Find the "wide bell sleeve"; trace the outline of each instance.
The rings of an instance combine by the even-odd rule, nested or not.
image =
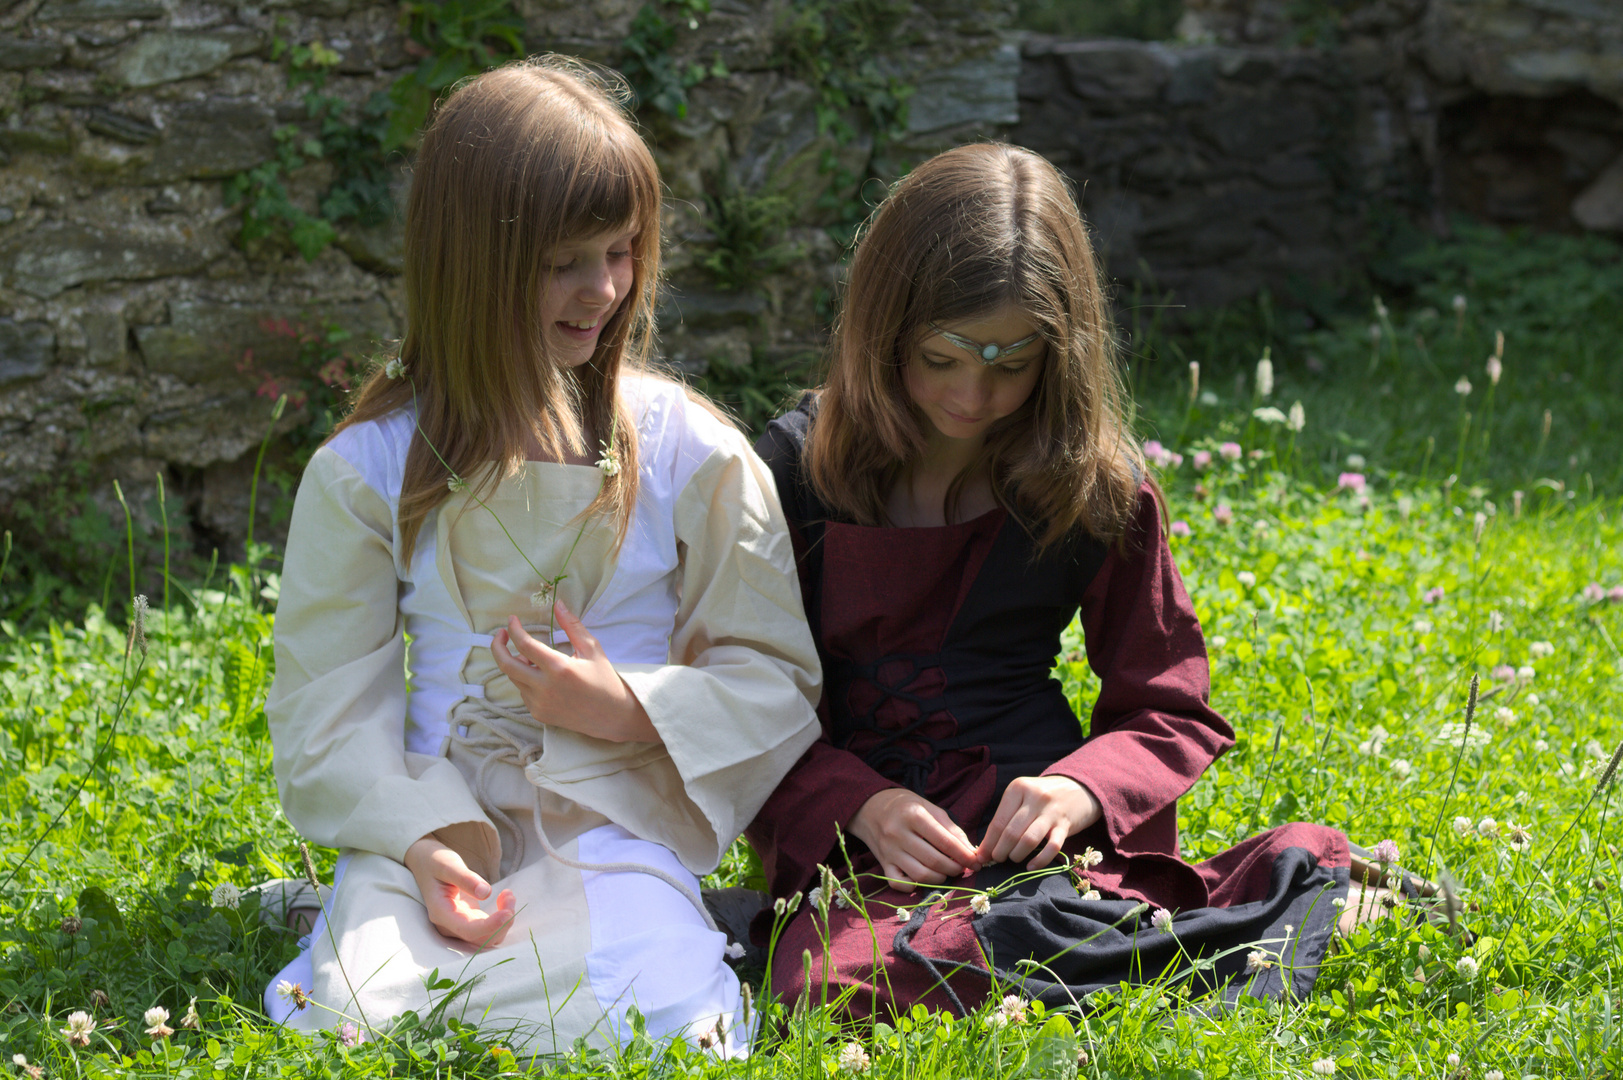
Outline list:
[[[777,784],[820,733],[814,707],[821,691],[821,668],[803,610],[786,523],[764,466],[733,432],[706,454],[674,500],[674,529],[680,555],[679,594],[667,665],[616,663],[615,667],[646,712],[664,745],[622,744],[616,751],[591,736],[550,728],[546,755],[527,770],[532,782],[600,812],[636,835],[666,845],[696,875],[711,872]]]
[[[317,451],[306,470],[295,499],[274,626],[275,675],[265,707],[272,737],[278,790],[288,821],[304,836],[317,844],[370,851],[401,861],[411,843],[438,830],[467,825],[493,838],[494,830],[461,775],[448,760],[404,751],[406,704],[405,643],[394,560],[392,516],[385,500],[330,446]]]
[[[1091,716],[1091,734],[1081,747],[1045,770],[1044,775],[1064,775],[1086,786],[1099,803],[1108,837],[1123,854],[1155,852],[1176,855],[1176,799],[1189,790],[1215,759],[1233,745],[1233,730],[1209,705],[1209,669],[1200,626],[1161,529],[1159,504],[1148,484],[1140,490],[1138,509],[1124,545],[1115,546],[1087,587],[1080,605],[1088,662],[1102,683]]]

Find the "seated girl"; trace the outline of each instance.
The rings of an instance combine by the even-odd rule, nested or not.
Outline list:
[[[1235,994],[1301,993],[1311,986],[1348,888],[1349,844],[1337,830],[1297,823],[1269,831],[1196,866],[1180,859],[1175,802],[1233,742],[1232,728],[1209,705],[1208,665],[1200,628],[1163,535],[1161,500],[1128,427],[1093,250],[1066,182],[1046,160],[1016,147],[990,144],[960,147],[926,162],[897,185],[856,249],[824,386],[771,426],[757,447],[772,469],[790,522],[807,610],[824,664],[823,734],[768,801],[749,829],[778,898],[811,888],[821,863],[850,873],[835,904],[805,905],[777,941],[772,985],[779,996],[841,1001],[857,1015],[912,1005],[974,1007],[1000,982],[1059,1006],[1098,988],[1174,973]],[[1051,671],[1065,629],[1080,609],[1089,663],[1102,683],[1086,736]],[[1214,968],[1191,973],[1188,956],[1218,956]]]
[[[795,584],[791,547],[770,478],[741,435],[675,384],[642,372],[659,263],[660,181],[652,158],[605,83],[582,66],[554,59],[497,69],[456,90],[423,136],[405,223],[405,332],[398,357],[368,381],[338,432],[313,456],[296,496],[275,627],[276,676],[267,706],[281,798],[291,825],[314,842],[342,849],[334,896],[305,951],[266,992],[271,1013],[300,1028],[342,1028],[356,1038],[408,1012],[481,1023],[519,1054],[567,1051],[578,1037],[601,1047],[625,1039],[633,1006],[654,1038],[678,1034],[727,1051],[742,1048],[739,983],[723,959],[728,944],[700,903],[698,876],[711,870],[787,769],[815,740],[820,671]]]

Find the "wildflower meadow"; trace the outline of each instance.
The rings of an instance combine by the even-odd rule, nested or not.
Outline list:
[[[1623,1075],[1616,770],[1623,736],[1623,354],[1623,313],[1614,309],[1623,263],[1615,246],[1468,231],[1407,257],[1367,312],[1246,305],[1173,330],[1124,298],[1124,346],[1148,457],[1167,495],[1170,540],[1208,638],[1215,705],[1235,726],[1239,740],[1179,804],[1184,854],[1201,859],[1275,822],[1323,821],[1458,897],[1452,920],[1429,921],[1404,905],[1339,940],[1307,998],[1220,1006],[1162,978],[1047,1011],[1009,988],[968,1018],[918,1009],[889,1023],[850,1027],[831,1009],[775,1001],[745,960],[759,1034],[753,1056],[726,1061],[697,1046],[636,1040],[615,1053],[570,1046],[536,1060],[517,1060],[494,1031],[438,1013],[406,1017],[385,1034],[347,1027],[314,1040],[268,1023],[258,1004],[265,984],[296,949],[296,933],[260,920],[258,882],[304,876],[300,841],[278,809],[264,714],[278,583],[274,551],[253,545],[248,562],[160,578],[160,588],[71,611],[20,610],[16,562],[0,574],[0,1044],[18,1077],[490,1076],[520,1075],[957,1078],[1222,1077],[1599,1077]],[[1074,628],[1054,666],[1084,724],[1096,687]],[[709,884],[751,884],[760,866],[741,842]],[[162,540],[131,534],[117,580],[131,581]],[[314,850],[315,873],[330,879],[335,852]]]

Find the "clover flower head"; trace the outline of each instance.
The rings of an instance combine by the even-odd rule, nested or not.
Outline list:
[[[1536,739],[1533,744],[1533,748],[1536,752],[1541,753],[1547,752],[1549,748],[1548,742],[1542,739]]]
[[[1102,899],[1100,892],[1096,889],[1091,888],[1080,895],[1082,899],[1088,901],[1096,901]]]
[[[1193,451],[1192,456],[1192,462],[1193,466],[1196,470],[1203,471],[1209,469],[1212,463],[1212,455],[1210,451],[1201,449]]]
[[[1532,840],[1530,828],[1526,825],[1521,825],[1511,822],[1506,822],[1506,843],[1514,851],[1519,853],[1530,848]]]
[[[1084,850],[1082,854],[1076,857],[1075,861],[1085,870],[1098,866],[1104,861],[1103,853],[1089,845]]]
[[[1424,593],[1422,597],[1422,602],[1429,605],[1439,603],[1446,595],[1445,589],[1441,586],[1435,586]]]
[[[1502,723],[1510,723],[1514,718],[1514,711],[1505,706],[1501,706],[1495,709],[1494,715],[1496,720]]]
[[[824,907],[824,899],[825,893],[821,886],[816,886],[811,889],[807,895],[807,901],[815,908],[822,910]]]
[[[1254,587],[1257,581],[1255,573],[1247,570],[1238,572],[1235,577],[1239,584],[1248,589]]]
[[[970,906],[974,914],[982,916],[988,914],[991,909],[991,905],[989,897],[984,893],[978,893],[970,899]]]
[[[1330,1058],[1321,1058],[1314,1060],[1311,1064],[1310,1069],[1313,1074],[1319,1076],[1329,1076],[1334,1075],[1337,1067],[1335,1061]]]
[[[1346,907],[1347,901],[1344,897],[1337,897],[1331,900],[1332,907],[1338,911],[1342,910]]]
[[[275,993],[281,998],[292,1001],[296,1009],[301,1011],[308,1006],[310,999],[308,994],[301,984],[284,979],[278,982]]]
[[[1343,472],[1339,474],[1337,484],[1338,490],[1347,490],[1360,495],[1366,490],[1367,480],[1364,474],[1359,472]]]
[[[397,357],[387,362],[384,367],[384,373],[386,378],[393,380],[402,379],[405,375],[405,364]]]
[[[352,1048],[359,1045],[365,1041],[365,1035],[355,1023],[346,1021],[340,1024],[336,1030],[337,1041],[346,1048]]]
[[[1474,825],[1471,819],[1466,816],[1456,816],[1453,820],[1453,826],[1454,830],[1459,836],[1464,837],[1471,835],[1474,830]]]
[[[1169,530],[1171,535],[1183,538],[1190,536],[1192,531],[1190,526],[1187,521],[1181,520],[1176,520],[1171,523]]]
[[[451,475],[447,481],[447,487],[450,492],[455,493],[459,493],[467,491],[469,486],[466,480],[461,477],[456,475]]]
[[[1468,396],[1472,391],[1473,387],[1468,377],[1462,375],[1457,381],[1454,387],[1455,392],[1462,396]]]
[[[1530,655],[1536,659],[1546,658],[1553,655],[1555,651],[1555,647],[1552,642],[1544,640],[1532,642],[1529,647]]]
[[[1461,1060],[1459,1054],[1451,1051],[1445,1058],[1445,1064],[1450,1070],[1458,1068]]]
[[[1585,600],[1591,603],[1598,603],[1605,599],[1607,595],[1607,591],[1605,587],[1596,582],[1591,582],[1582,589],[1582,595]]]
[[[1525,682],[1533,680],[1536,676],[1536,670],[1530,665],[1524,665],[1516,669],[1515,673],[1518,681]]]
[[[540,611],[545,610],[553,601],[556,590],[556,582],[543,582],[541,586],[530,595],[530,602],[533,609]]]
[[[1159,932],[1166,933],[1172,932],[1173,924],[1173,915],[1168,909],[1158,908],[1152,913],[1151,922],[1152,927]]]
[[[1234,519],[1234,513],[1232,508],[1229,504],[1221,503],[1214,507],[1212,515],[1217,524],[1225,527],[1233,523]]]
[[[1499,825],[1493,817],[1483,817],[1476,825],[1477,834],[1486,839],[1495,839],[1499,834]]]
[[[1490,677],[1497,681],[1509,683],[1514,682],[1516,678],[1516,669],[1508,664],[1500,664],[1491,669],[1490,673]]]
[[[143,1020],[146,1034],[153,1039],[167,1039],[175,1033],[168,1025],[169,1013],[167,1009],[161,1006],[155,1006],[146,1010],[143,1015]]]
[[[1483,1080],[1504,1080],[1504,1075],[1502,1071],[1498,1070],[1489,1070],[1483,1074]]]
[[[837,1056],[837,1067],[839,1071],[860,1073],[865,1072],[870,1068],[871,1058],[864,1048],[857,1042],[853,1041],[844,1045]]]
[[[1384,839],[1372,847],[1371,854],[1377,862],[1384,864],[1396,864],[1400,858],[1400,851],[1395,841],[1391,839]]]
[[[201,1025],[201,1018],[196,1008],[196,998],[192,997],[189,1001],[186,1012],[180,1020],[180,1027],[192,1030],[198,1030]]]
[[[1406,759],[1400,759],[1393,760],[1390,767],[1394,774],[1401,779],[1406,779],[1411,775],[1413,767],[1411,763]]]
[[[1433,624],[1428,620],[1421,619],[1413,621],[1412,628],[1414,633],[1423,635],[1431,633],[1433,629]]]
[[[1614,603],[1623,603],[1623,585],[1617,585],[1612,587],[1608,590],[1606,595],[1609,602]]]
[[[211,895],[211,903],[214,908],[236,909],[240,906],[241,892],[239,887],[230,882],[222,882],[213,889]]]
[[[1247,955],[1246,966],[1247,974],[1256,974],[1273,966],[1273,962],[1269,954],[1261,950],[1253,950]]]
[[[910,920],[912,912],[906,907],[897,907],[894,914],[897,921],[905,924]]]
[[[1218,453],[1224,459],[1230,461],[1237,461],[1242,457],[1243,453],[1241,446],[1237,443],[1233,442],[1225,442],[1219,445]]]
[[[595,465],[606,476],[615,476],[620,472],[621,467],[616,450],[606,443],[600,442],[601,455]]]
[[[1017,994],[1009,994],[1002,998],[998,1006],[998,1013],[1002,1015],[1007,1023],[1018,1024],[1025,1021],[1027,1012],[1027,1002]]]
[[[1471,956],[1463,956],[1455,963],[1455,970],[1457,974],[1466,979],[1474,979],[1479,972],[1479,962]]]
[[[1540,704],[1541,698],[1536,692],[1531,692],[1526,694],[1524,700],[1529,708],[1535,708]]]
[[[60,1034],[72,1045],[80,1047],[88,1047],[91,1036],[98,1025],[90,1013],[83,1011],[74,1011],[69,1014],[66,1020],[67,1026],[60,1030]]]

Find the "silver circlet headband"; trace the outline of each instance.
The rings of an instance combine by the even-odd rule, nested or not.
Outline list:
[[[961,335],[943,329],[933,322],[928,324],[929,329],[952,344],[975,355],[983,365],[990,366],[1015,353],[1038,340],[1040,333],[1034,333],[1004,347],[994,343],[982,343]]]

